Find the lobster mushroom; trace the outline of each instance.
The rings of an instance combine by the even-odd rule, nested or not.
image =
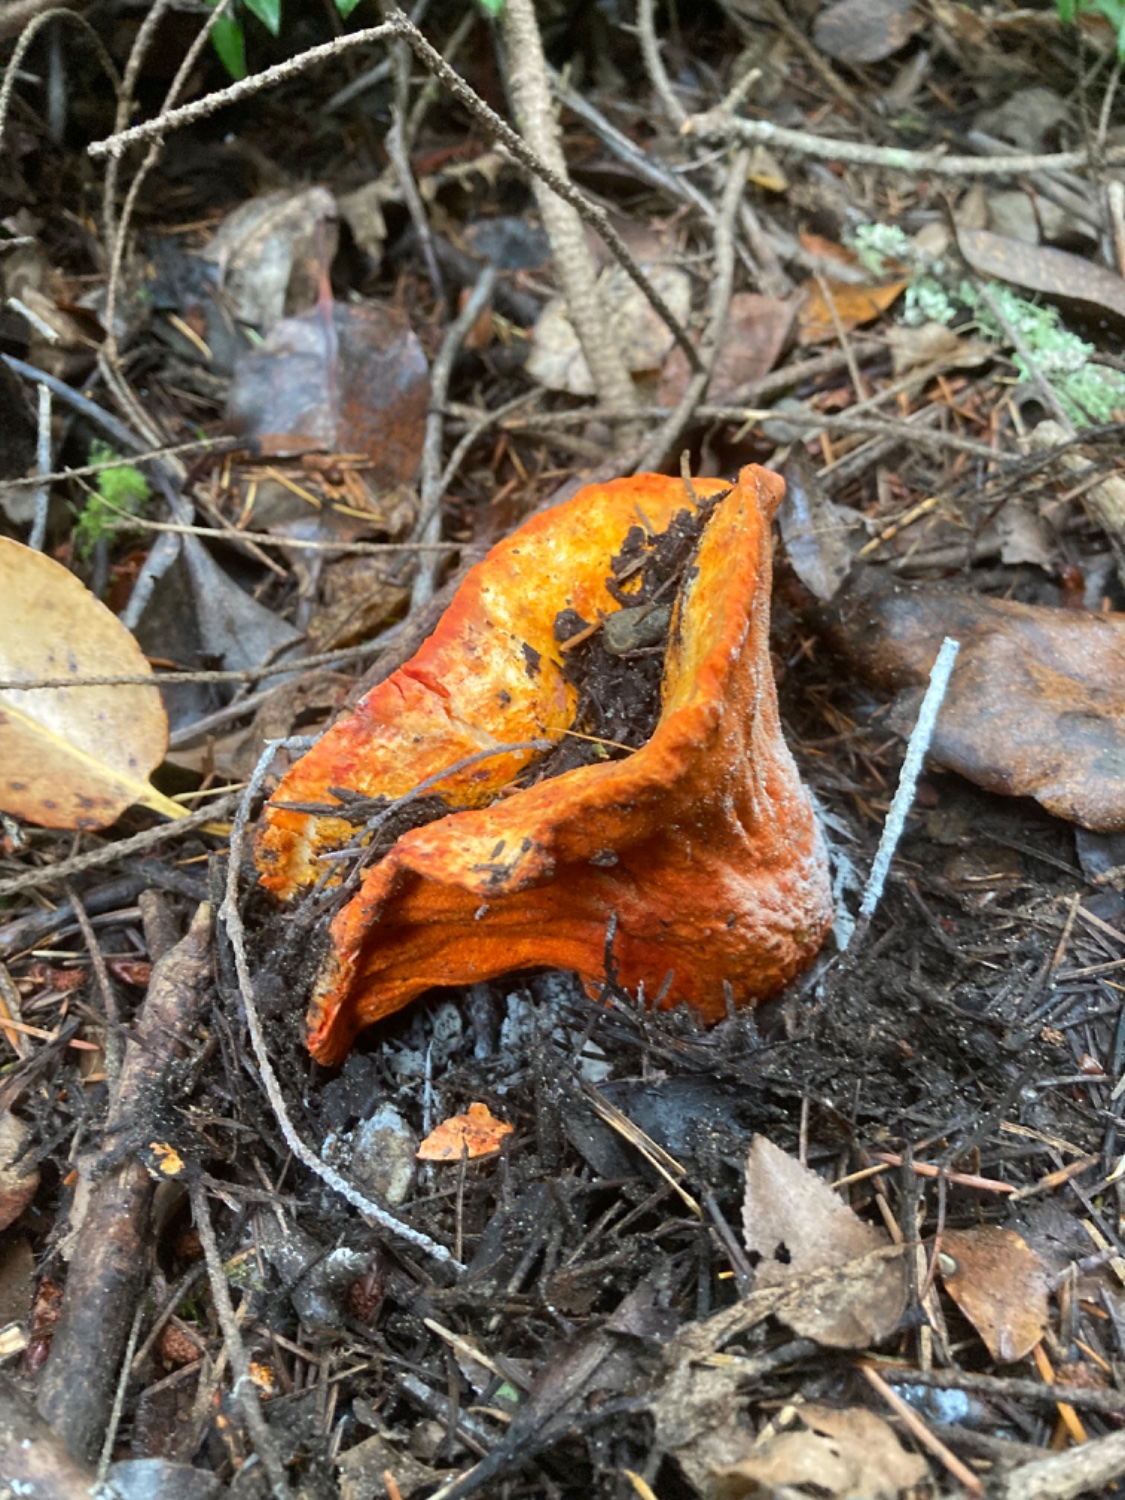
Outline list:
[[[812,962],[833,919],[826,851],[813,806],[782,735],[770,658],[771,518],[785,490],[781,479],[758,466],[748,466],[733,487],[698,479],[690,495],[680,479],[648,474],[588,487],[564,504],[533,516],[468,572],[436,630],[414,657],[373,689],[286,773],[264,811],[256,854],[262,885],[288,901],[342,863],[323,859],[355,838],[349,794],[396,803],[424,788],[442,798],[435,819],[403,832],[364,872],[358,887],[330,923],[330,948],[314,985],[308,1018],[308,1047],[323,1065],[340,1063],[357,1032],[436,986],[462,985],[542,965],[574,971],[593,989],[605,983],[608,930],[615,980],[664,1008],[687,1002],[706,1022],[774,995]],[[573,730],[579,700],[556,624],[566,611],[604,626],[629,598],[611,572],[628,540],[643,547],[699,501],[706,520],[679,588],[668,632],[656,728],[633,752],[532,781],[545,752]]]

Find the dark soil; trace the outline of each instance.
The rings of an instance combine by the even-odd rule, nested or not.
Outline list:
[[[540,781],[580,766],[619,757],[613,752],[640,748],[652,737],[661,709],[661,689],[670,631],[676,618],[676,604],[692,574],[692,561],[708,521],[722,495],[716,495],[696,507],[676,512],[665,531],[654,534],[640,526],[631,527],[620,552],[612,560],[606,588],[622,609],[603,623],[587,621],[573,608],[559,612],[554,625],[555,637],[564,651],[564,673],[579,693],[571,733],[535,765],[535,780]]]

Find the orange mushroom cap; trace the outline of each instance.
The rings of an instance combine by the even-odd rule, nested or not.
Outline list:
[[[466,984],[532,966],[575,970],[591,985],[604,980],[607,927],[616,918],[613,956],[619,981],[668,1007],[687,1000],[707,1021],[776,993],[814,958],[832,919],[826,852],[811,804],[781,733],[768,644],[771,574],[770,519],[785,490],[779,477],[750,465],[707,521],[669,636],[659,721],[647,744],[623,760],[583,766],[493,801],[537,752],[507,752],[454,774],[439,787],[451,813],[401,836],[331,923],[332,948],[314,989],[309,1016],[309,1049],[322,1064],[341,1061],[356,1033],[431,987]],[[577,693],[565,679],[553,622],[566,607],[591,620],[620,608],[605,586],[610,562],[638,521],[660,531],[689,503],[681,480],[647,475],[583,489],[573,500],[526,522],[468,574],[433,637],[287,773],[266,809],[257,849],[262,883],[286,898],[320,874],[317,855],[348,840],[349,822],[285,808],[281,803],[331,802],[331,786],[394,798],[475,751],[535,739],[559,740],[572,721]],[[698,494],[722,493],[715,481],[696,481]]]

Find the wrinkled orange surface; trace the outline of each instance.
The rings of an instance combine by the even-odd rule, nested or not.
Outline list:
[[[439,790],[457,811],[402,836],[331,924],[332,950],[314,989],[308,1045],[319,1062],[338,1063],[357,1031],[434,986],[464,984],[531,966],[573,969],[593,984],[603,979],[607,925],[617,917],[613,954],[619,981],[668,1007],[686,1000],[709,1020],[778,991],[815,956],[832,917],[826,862],[817,822],[780,731],[768,646],[771,571],[769,521],[784,489],[779,478],[751,465],[708,522],[673,631],[665,668],[661,718],[648,744],[624,760],[585,766],[493,801],[536,753],[505,754],[452,777]],[[346,841],[350,824],[282,808],[282,802],[331,803],[330,786],[396,798],[453,762],[491,745],[562,736],[574,711],[574,691],[564,680],[553,620],[568,605],[590,620],[617,608],[604,585],[610,562],[634,524],[662,530],[687,501],[681,480],[648,475],[587,488],[568,503],[532,518],[469,573],[436,631],[411,661],[375,689],[286,775],[266,810],[257,850],[263,884],[284,898],[318,878],[317,854]],[[724,487],[706,480],[696,490],[713,495]]]

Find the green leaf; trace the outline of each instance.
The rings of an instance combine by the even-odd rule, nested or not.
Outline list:
[[[1061,21],[1065,24],[1073,24],[1076,18],[1077,4],[1077,0],[1057,0],[1057,10]]]
[[[498,18],[504,9],[504,0],[478,0],[482,10],[493,19]]]
[[[243,0],[251,13],[257,17],[273,36],[278,36],[281,22],[281,0]]]
[[[361,0],[335,0],[335,4],[338,11],[342,18],[347,19],[356,8]]]
[[[224,67],[235,81],[245,78],[247,73],[244,36],[241,24],[237,19],[225,14],[217,20],[211,32],[211,41]]]

